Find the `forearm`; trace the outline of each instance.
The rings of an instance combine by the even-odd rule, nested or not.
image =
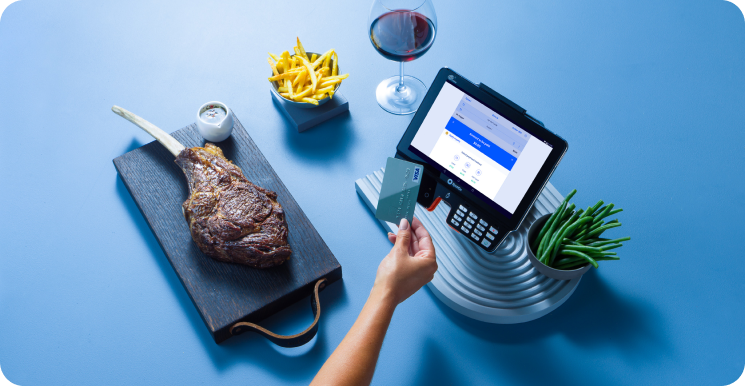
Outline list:
[[[395,300],[388,294],[378,288],[374,287],[358,318],[341,343],[326,362],[310,385],[369,385],[372,379],[375,367],[385,335],[391,320],[396,304]]]

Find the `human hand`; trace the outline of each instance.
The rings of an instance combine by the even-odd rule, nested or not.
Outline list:
[[[401,220],[398,234],[388,233],[389,240],[395,244],[388,255],[383,259],[378,268],[373,291],[379,293],[395,302],[395,305],[400,304],[432,279],[437,269],[437,263],[435,257],[435,249],[429,234],[420,221],[415,217],[410,227],[406,219]]]

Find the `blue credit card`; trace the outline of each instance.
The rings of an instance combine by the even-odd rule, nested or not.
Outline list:
[[[376,210],[376,218],[398,225],[401,219],[405,218],[411,223],[413,219],[415,209],[423,171],[423,166],[418,164],[413,163],[394,158],[388,158],[381,190]]]

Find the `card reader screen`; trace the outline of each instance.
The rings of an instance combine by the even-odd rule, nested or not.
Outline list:
[[[482,195],[491,200],[509,214],[513,214],[550,154],[552,149],[551,145],[535,137],[448,82],[446,81],[413,139],[410,147],[446,169]]]

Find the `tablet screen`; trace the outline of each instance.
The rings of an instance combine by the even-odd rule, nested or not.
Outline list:
[[[446,81],[413,139],[410,147],[459,178],[486,198],[499,206],[502,213],[510,217],[515,211],[552,151],[552,146],[508,120],[450,83]]]

